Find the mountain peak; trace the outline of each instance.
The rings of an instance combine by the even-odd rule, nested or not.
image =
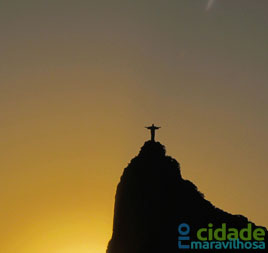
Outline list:
[[[148,156],[161,157],[165,156],[166,152],[165,146],[163,145],[159,142],[151,141],[152,140],[145,142],[140,151],[139,156],[143,156],[141,157]]]
[[[191,228],[191,232],[212,224],[219,228],[224,222],[229,227],[237,228],[241,229],[247,227],[249,223],[255,228],[258,227],[242,215],[232,215],[217,208],[209,202],[193,183],[181,177],[180,166],[178,162],[171,157],[166,155],[166,149],[161,143],[151,140],[144,143],[138,155],[134,158],[124,170],[117,188],[115,203],[113,233],[112,238],[108,246],[107,253],[156,253],[160,252],[173,253],[178,253],[178,225],[187,223]],[[265,241],[267,241],[267,230],[265,236]],[[251,252],[264,252],[260,251],[252,250]],[[196,239],[192,233],[192,239]]]

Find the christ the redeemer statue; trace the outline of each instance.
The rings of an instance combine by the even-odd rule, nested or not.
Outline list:
[[[155,142],[155,130],[157,130],[162,127],[153,126],[155,125],[153,123],[152,126],[146,127],[144,128],[150,129],[151,133],[151,141]]]

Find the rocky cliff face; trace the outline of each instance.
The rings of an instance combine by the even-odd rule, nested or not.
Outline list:
[[[192,250],[178,250],[178,227],[180,223],[189,223],[191,240],[196,240],[196,231],[203,227],[207,228],[209,223],[212,223],[215,228],[220,226],[224,223],[233,228],[246,228],[249,222],[248,219],[240,215],[232,215],[217,208],[204,198],[203,194],[198,191],[196,186],[188,180],[184,180],[181,176],[179,163],[176,160],[166,155],[165,147],[158,142],[149,141],[144,144],[138,156],[134,158],[124,171],[117,189],[115,202],[113,234],[108,246],[107,253],[149,253],[164,252],[168,253],[187,252],[197,252]],[[242,251],[238,250],[234,250],[230,252],[267,252],[264,250],[246,250]],[[205,250],[212,252],[221,252],[224,250]],[[266,232],[266,242],[267,240],[267,230]],[[255,228],[254,224],[251,225]]]

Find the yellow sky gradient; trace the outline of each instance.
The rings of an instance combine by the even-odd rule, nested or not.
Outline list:
[[[104,253],[112,231],[113,207],[116,188],[123,170],[150,135],[143,127],[154,122],[162,127],[157,134],[157,139],[167,147],[167,154],[180,161],[183,177],[193,181],[211,202],[226,211],[236,214],[243,214],[258,225],[268,226],[267,215],[268,170],[267,145],[267,100],[267,53],[267,16],[263,9],[268,4],[260,1],[258,5],[246,0],[236,0],[244,5],[244,9],[228,1],[214,6],[209,13],[205,12],[206,1],[187,0],[165,2],[121,1],[100,3],[96,1],[85,3],[78,1],[62,5],[61,1],[50,1],[46,4],[36,1],[4,3],[1,9],[2,43],[0,65],[0,113],[1,117],[0,146],[0,253]]]

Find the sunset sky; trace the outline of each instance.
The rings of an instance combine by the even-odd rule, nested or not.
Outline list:
[[[183,177],[192,181],[214,205],[234,214],[243,214],[258,225],[268,226],[268,158],[267,153],[268,131],[268,0],[113,0],[66,1],[52,0],[13,0],[0,3],[0,211],[0,253],[104,253],[112,232],[114,199],[116,188],[123,170],[149,137],[149,133],[143,126],[154,123],[162,127],[155,137],[167,148],[167,154],[180,161]]]

